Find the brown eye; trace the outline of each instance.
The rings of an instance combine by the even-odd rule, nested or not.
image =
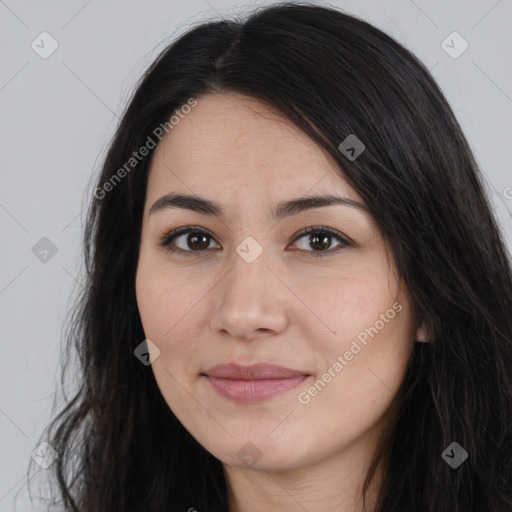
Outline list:
[[[200,250],[208,248],[209,244],[209,236],[204,234],[192,232],[189,234],[185,236],[187,236],[185,244],[191,248],[195,250]]]
[[[327,256],[339,250],[351,245],[347,238],[337,231],[325,226],[318,226],[305,228],[299,231],[292,242],[302,241],[298,250],[310,256],[318,257]],[[186,226],[174,230],[164,235],[159,245],[166,247],[169,251],[181,253],[185,255],[200,255],[207,252],[213,239],[212,235],[200,227]],[[337,241],[339,243],[332,248],[333,241]],[[215,249],[221,248],[218,244]]]
[[[319,226],[315,227],[310,227],[300,230],[294,239],[294,243],[295,243],[303,238],[302,247],[298,247],[300,251],[308,253],[312,256],[325,256],[351,245],[349,241],[340,233],[332,229],[325,226]],[[337,240],[339,242],[334,249],[331,249],[333,240]]]
[[[168,250],[185,253],[201,253],[208,249],[213,238],[209,233],[199,228],[191,226],[179,228],[165,235],[159,245],[166,247]]]

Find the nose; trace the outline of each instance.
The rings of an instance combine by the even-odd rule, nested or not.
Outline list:
[[[290,293],[277,276],[276,264],[272,265],[264,252],[250,264],[237,254],[233,259],[233,267],[217,286],[216,306],[211,319],[211,327],[214,332],[240,339],[247,340],[275,335],[285,330],[288,324],[288,320],[286,304],[290,299]]]

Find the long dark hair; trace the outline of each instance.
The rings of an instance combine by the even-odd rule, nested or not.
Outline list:
[[[187,432],[165,402],[150,368],[134,357],[134,350],[145,338],[136,304],[135,279],[148,171],[152,152],[115,182],[111,179],[146,142],[182,105],[207,93],[232,90],[264,101],[278,109],[327,152],[365,202],[390,246],[402,281],[411,294],[415,312],[428,328],[430,343],[416,344],[402,387],[395,400],[396,413],[393,426],[366,479],[367,489],[379,460],[386,460],[388,469],[380,490],[376,512],[499,512],[512,510],[512,274],[510,258],[491,210],[474,157],[448,103],[424,65],[392,38],[365,22],[334,9],[306,3],[283,3],[257,10],[244,20],[229,19],[204,23],[187,31],[160,54],[139,82],[111,143],[90,204],[84,235],[85,283],[69,321],[66,354],[75,349],[80,359],[79,389],[52,421],[43,437],[60,454],[51,467],[64,505],[73,512],[150,511],[227,511],[227,488],[222,465]],[[452,468],[441,454],[454,441],[463,447],[469,456],[457,469]],[[352,161],[338,147],[352,133],[366,145],[363,153]],[[68,359],[63,357],[63,380]]]

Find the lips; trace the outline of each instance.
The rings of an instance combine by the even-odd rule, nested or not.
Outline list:
[[[304,372],[293,370],[277,365],[266,363],[260,363],[249,366],[243,366],[231,363],[232,364],[221,364],[213,367],[204,372],[207,376],[227,379],[242,380],[284,379],[307,374]]]
[[[217,365],[207,370],[203,374],[216,392],[225,398],[238,402],[249,403],[268,399],[295,388],[310,375],[305,372],[291,369],[268,363],[260,363],[249,366],[243,366],[232,363]]]

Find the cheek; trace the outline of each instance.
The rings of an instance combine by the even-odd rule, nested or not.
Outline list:
[[[413,344],[413,325],[408,297],[386,293],[378,293],[374,290],[366,295],[353,296],[345,302],[346,307],[339,317],[331,319],[337,334],[321,338],[316,348],[322,353],[322,364],[316,381],[315,389],[310,388],[305,392],[316,397],[316,405],[320,411],[339,411],[330,418],[345,424],[347,411],[361,411],[360,416],[361,422],[367,420],[371,423],[387,408],[402,382],[411,355]]]
[[[166,332],[173,327],[173,321],[176,317],[177,308],[186,308],[187,296],[181,289],[180,285],[170,273],[163,262],[159,261],[158,254],[147,247],[150,242],[146,242],[141,249],[136,276],[136,294],[138,307],[145,333],[148,338],[162,341]]]
[[[153,341],[162,340],[164,334],[169,328],[169,319],[167,314],[170,304],[165,281],[157,279],[155,274],[150,272],[143,264],[139,264],[136,279],[136,289],[137,305],[146,337]]]
[[[385,408],[393,394],[397,391],[402,381],[413,346],[413,326],[409,295],[399,292],[397,283],[384,264],[373,266],[373,272],[369,268],[362,272],[347,272],[334,281],[318,282],[319,287],[305,286],[299,293],[308,298],[308,305],[316,315],[309,315],[302,325],[308,339],[315,341],[310,350],[319,355],[318,374],[316,378],[326,382],[325,391],[322,382],[317,386],[318,392],[311,389],[313,396],[322,395],[316,402],[320,409],[332,410],[328,404],[344,403],[350,410],[357,410],[361,407],[380,405]]]
[[[205,286],[214,286],[209,283],[198,283],[198,277],[184,271],[178,272],[148,259],[141,258],[136,277],[136,291],[137,303],[142,324],[146,338],[150,339],[159,349],[163,357],[158,360],[161,366],[165,361],[165,366],[170,372],[184,374],[185,369],[189,367],[194,355],[200,348],[199,340],[204,329],[205,318],[200,316],[206,303],[204,295]]]
[[[159,356],[152,361],[151,368],[158,386],[170,409],[181,419],[188,414],[193,406],[190,401],[190,396],[183,390],[189,387],[189,371],[193,366],[194,355],[199,347],[198,340],[198,333],[194,331],[191,322],[194,317],[190,313],[199,298],[187,294],[179,284],[179,279],[174,279],[165,272],[155,269],[154,265],[145,266],[143,260],[139,266],[136,278],[136,289],[137,303],[145,336],[159,348]],[[193,414],[200,414],[199,409]]]
[[[323,339],[323,347],[318,343],[315,349],[322,352],[321,364],[315,379],[306,386],[298,390],[297,401],[301,404],[304,421],[311,421],[319,428],[315,438],[319,452],[332,450],[331,442],[342,446],[378,423],[388,409],[403,380],[412,349],[411,327],[408,306],[405,299],[399,298],[399,304],[393,300],[392,295],[388,294],[377,301],[375,296],[354,298],[334,325],[338,335]],[[385,315],[387,323],[379,318],[381,313]],[[402,311],[396,312],[400,305]]]
[[[355,266],[352,271],[340,272],[334,279],[318,276],[313,280],[295,281],[294,292],[302,301],[303,310],[308,309],[307,314],[297,315],[296,319],[302,322],[302,327],[308,332],[308,339],[315,339],[318,344],[316,349],[329,353],[348,349],[352,340],[359,336],[363,342],[368,335],[367,331],[377,324],[377,330],[389,333],[397,328],[397,312],[393,305],[399,301],[396,283],[388,278],[388,273],[354,271]],[[401,318],[409,316],[404,309]]]

